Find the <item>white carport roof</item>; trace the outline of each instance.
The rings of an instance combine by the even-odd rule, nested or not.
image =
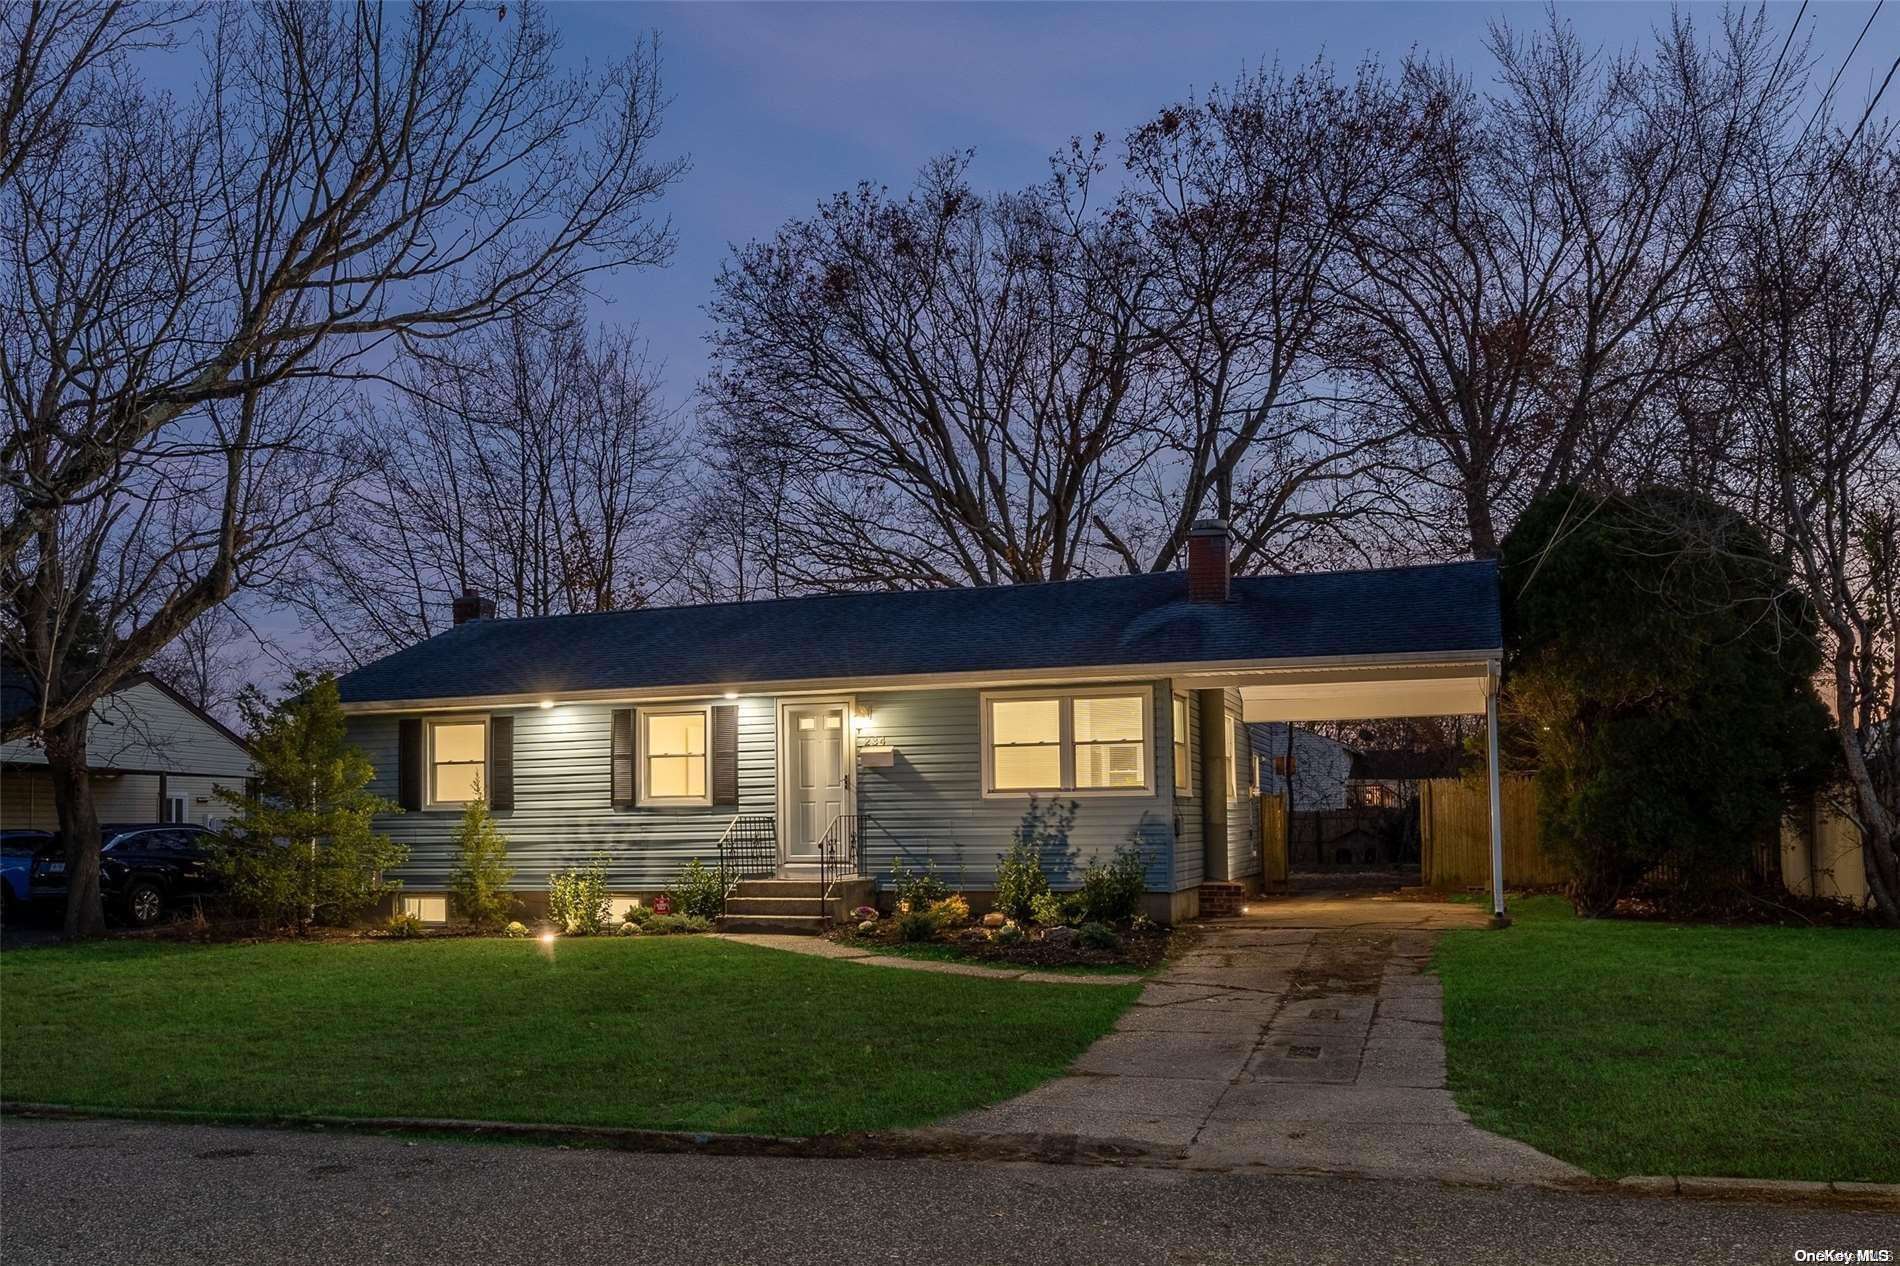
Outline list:
[[[1237,687],[1243,699],[1243,719],[1248,722],[1288,721],[1297,722],[1485,713],[1487,696],[1497,680],[1497,658],[1475,656],[1455,659],[1439,658],[1385,662],[1255,669],[1239,672],[1190,674],[1195,687]]]

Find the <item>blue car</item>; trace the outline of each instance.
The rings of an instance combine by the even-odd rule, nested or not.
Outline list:
[[[39,830],[0,830],[0,897],[4,897],[4,913],[9,917],[32,897],[32,873],[35,856],[50,849],[55,838],[51,833]]]

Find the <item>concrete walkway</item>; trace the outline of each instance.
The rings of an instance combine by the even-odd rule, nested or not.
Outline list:
[[[714,933],[715,939],[810,956],[896,969],[982,978],[1040,983],[1095,985],[1124,985],[1138,983],[1140,976],[1130,973],[1063,973],[1002,965],[994,966],[911,958],[879,953],[861,947],[812,936],[770,934]]]
[[[1076,1060],[1068,1074],[1021,1097],[945,1121],[940,1128],[974,1134],[1064,1134],[1141,1144],[1150,1156],[1191,1168],[1261,1167],[1278,1171],[1352,1173],[1375,1177],[1486,1183],[1562,1181],[1583,1173],[1528,1146],[1477,1129],[1457,1108],[1446,1088],[1441,983],[1425,970],[1438,929],[1484,923],[1480,908],[1351,894],[1320,894],[1251,904],[1247,916],[1205,924],[1197,945],[1148,987],[1115,1029]]]

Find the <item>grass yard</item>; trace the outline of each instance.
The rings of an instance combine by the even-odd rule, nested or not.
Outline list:
[[[1900,1182],[1900,935],[1876,930],[1716,927],[1577,919],[1559,898],[1538,896],[1514,904],[1515,927],[1502,934],[1473,930],[1445,934],[1435,964],[1444,981],[1450,1083],[1459,1103],[1480,1124],[1604,1176],[1679,1174],[1852,1181]]]
[[[474,940],[187,947],[121,943],[8,952],[0,962],[0,1092],[6,1099],[106,1108],[190,1109],[221,1114],[407,1115],[659,1128],[798,1134],[916,1125],[1027,1090],[1059,1072],[1130,1005],[1137,987],[1032,984],[870,968],[695,937],[535,940]]]

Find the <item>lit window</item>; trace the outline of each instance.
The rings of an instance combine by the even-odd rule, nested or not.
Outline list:
[[[641,777],[640,800],[644,803],[710,803],[708,784],[708,710],[699,708],[679,711],[643,711],[641,715]]]
[[[406,896],[402,898],[404,913],[426,923],[442,923],[447,921],[447,899],[441,896]]]
[[[983,701],[985,789],[989,794],[1034,791],[1145,791],[1149,789],[1150,696],[1146,693],[1122,692],[1078,692],[1047,696],[984,696]]]
[[[1174,694],[1172,700],[1172,732],[1174,785],[1177,796],[1192,797],[1188,699],[1186,695]]]
[[[434,721],[430,725],[430,804],[440,806],[461,806],[481,797],[485,779],[486,755],[486,720],[481,720]]]
[[[1140,696],[1078,697],[1071,702],[1073,713],[1075,788],[1138,788],[1144,785],[1143,750],[1145,700]]]

